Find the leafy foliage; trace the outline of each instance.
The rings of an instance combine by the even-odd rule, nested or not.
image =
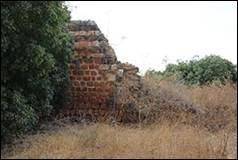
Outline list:
[[[160,75],[162,75],[166,77],[174,75],[176,76],[178,80],[182,81],[183,83],[191,85],[192,84],[196,84],[201,85],[215,81],[225,82],[226,80],[231,81],[235,83],[237,80],[237,74],[236,65],[233,64],[229,61],[218,56],[214,55],[209,55],[211,56],[205,56],[204,58],[200,59],[193,59],[189,61],[180,61],[179,60],[177,64],[168,64],[164,72],[149,71],[148,73]]]
[[[53,108],[57,108],[62,103],[64,90],[67,84],[67,66],[72,50],[72,39],[66,28],[70,19],[69,12],[63,2],[45,1],[18,1],[14,2],[10,1],[1,2],[1,138],[5,139],[7,137],[21,133],[35,126],[39,120],[47,117],[51,112]]]

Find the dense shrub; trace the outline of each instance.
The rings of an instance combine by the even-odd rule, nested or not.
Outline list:
[[[67,83],[67,66],[72,50],[72,39],[66,28],[70,19],[69,12],[63,2],[31,1],[19,1],[15,2],[7,1],[1,1],[1,136],[2,140],[18,134],[30,129],[37,124],[38,121],[47,117],[51,112],[53,108],[57,108],[62,103],[64,90]]]
[[[226,80],[231,81],[235,83],[237,80],[237,74],[236,65],[233,64],[229,61],[218,56],[214,55],[210,55],[200,59],[193,59],[189,61],[180,61],[179,60],[177,64],[168,64],[166,67],[165,71],[162,72],[150,71],[146,74],[151,74],[162,75],[165,77],[175,75],[177,78],[179,80],[186,84],[196,84],[201,85],[209,83],[215,81],[225,82]]]

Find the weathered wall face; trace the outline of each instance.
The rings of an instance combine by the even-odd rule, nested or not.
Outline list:
[[[118,121],[122,121],[125,114],[127,111],[133,112],[133,99],[140,95],[138,91],[141,87],[140,76],[137,76],[138,68],[127,63],[126,64],[120,63],[117,59],[114,51],[109,44],[108,41],[101,32],[95,22],[91,21],[73,21],[69,26],[74,38],[74,54],[69,65],[69,70],[70,84],[69,93],[71,96],[71,100],[63,109],[58,116],[60,117],[67,116],[79,116],[89,118],[95,120],[105,120],[109,118],[114,118]],[[137,116],[135,112],[133,116]]]

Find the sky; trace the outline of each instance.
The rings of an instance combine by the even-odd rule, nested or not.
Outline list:
[[[65,4],[69,6],[72,20],[94,20],[108,40],[110,44],[115,50],[118,60],[122,62],[128,62],[139,67],[142,74],[149,69],[153,69],[163,71],[167,63],[176,63],[177,60],[190,60],[196,55],[201,58],[206,55],[215,54],[227,59],[237,65],[237,2],[233,1],[202,1],[204,2],[192,1],[189,2],[185,1],[137,1],[139,2],[131,1],[72,1]]]

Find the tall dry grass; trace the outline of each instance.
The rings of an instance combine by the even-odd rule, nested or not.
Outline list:
[[[227,83],[224,85],[218,83],[214,83],[209,85],[199,86],[187,86],[177,82],[173,80],[163,80],[159,81],[160,91],[160,99],[165,102],[160,104],[161,118],[166,118],[172,121],[183,121],[188,122],[202,126],[204,126],[211,131],[215,131],[221,129],[227,129],[233,131],[235,131],[237,127],[236,125],[237,117],[237,87],[235,84]],[[196,113],[191,113],[192,111],[196,111]]]
[[[46,127],[49,128],[36,134],[29,135],[21,139],[17,139],[14,144],[6,147],[2,150],[1,158],[190,158],[214,158],[218,159],[233,158],[237,158],[237,137],[236,133],[237,129],[236,123],[237,119],[237,86],[228,83],[225,85],[213,84],[205,86],[188,87],[181,84],[172,79],[160,80],[162,79],[151,77],[145,77],[144,80],[145,87],[149,89],[151,98],[159,97],[159,101],[154,101],[151,106],[143,101],[143,97],[140,99],[138,104],[145,108],[144,112],[155,112],[151,109],[156,105],[160,109],[154,118],[154,123],[144,123],[140,120],[138,124],[118,125],[117,123],[113,125],[100,123],[88,124],[74,124],[62,121],[63,123],[56,122],[55,124],[51,123]],[[149,113],[149,116],[154,115]]]
[[[232,156],[227,149],[228,144],[232,135],[225,132],[226,131],[221,131],[215,134],[199,128],[177,124],[170,125],[165,123],[163,124],[154,124],[146,127],[140,128],[121,126],[112,126],[104,124],[94,124],[82,126],[78,125],[67,125],[56,130],[29,136],[24,139],[22,143],[19,143],[13,146],[11,150],[5,152],[1,158],[82,158],[221,158],[219,159],[230,158],[227,156]]]

